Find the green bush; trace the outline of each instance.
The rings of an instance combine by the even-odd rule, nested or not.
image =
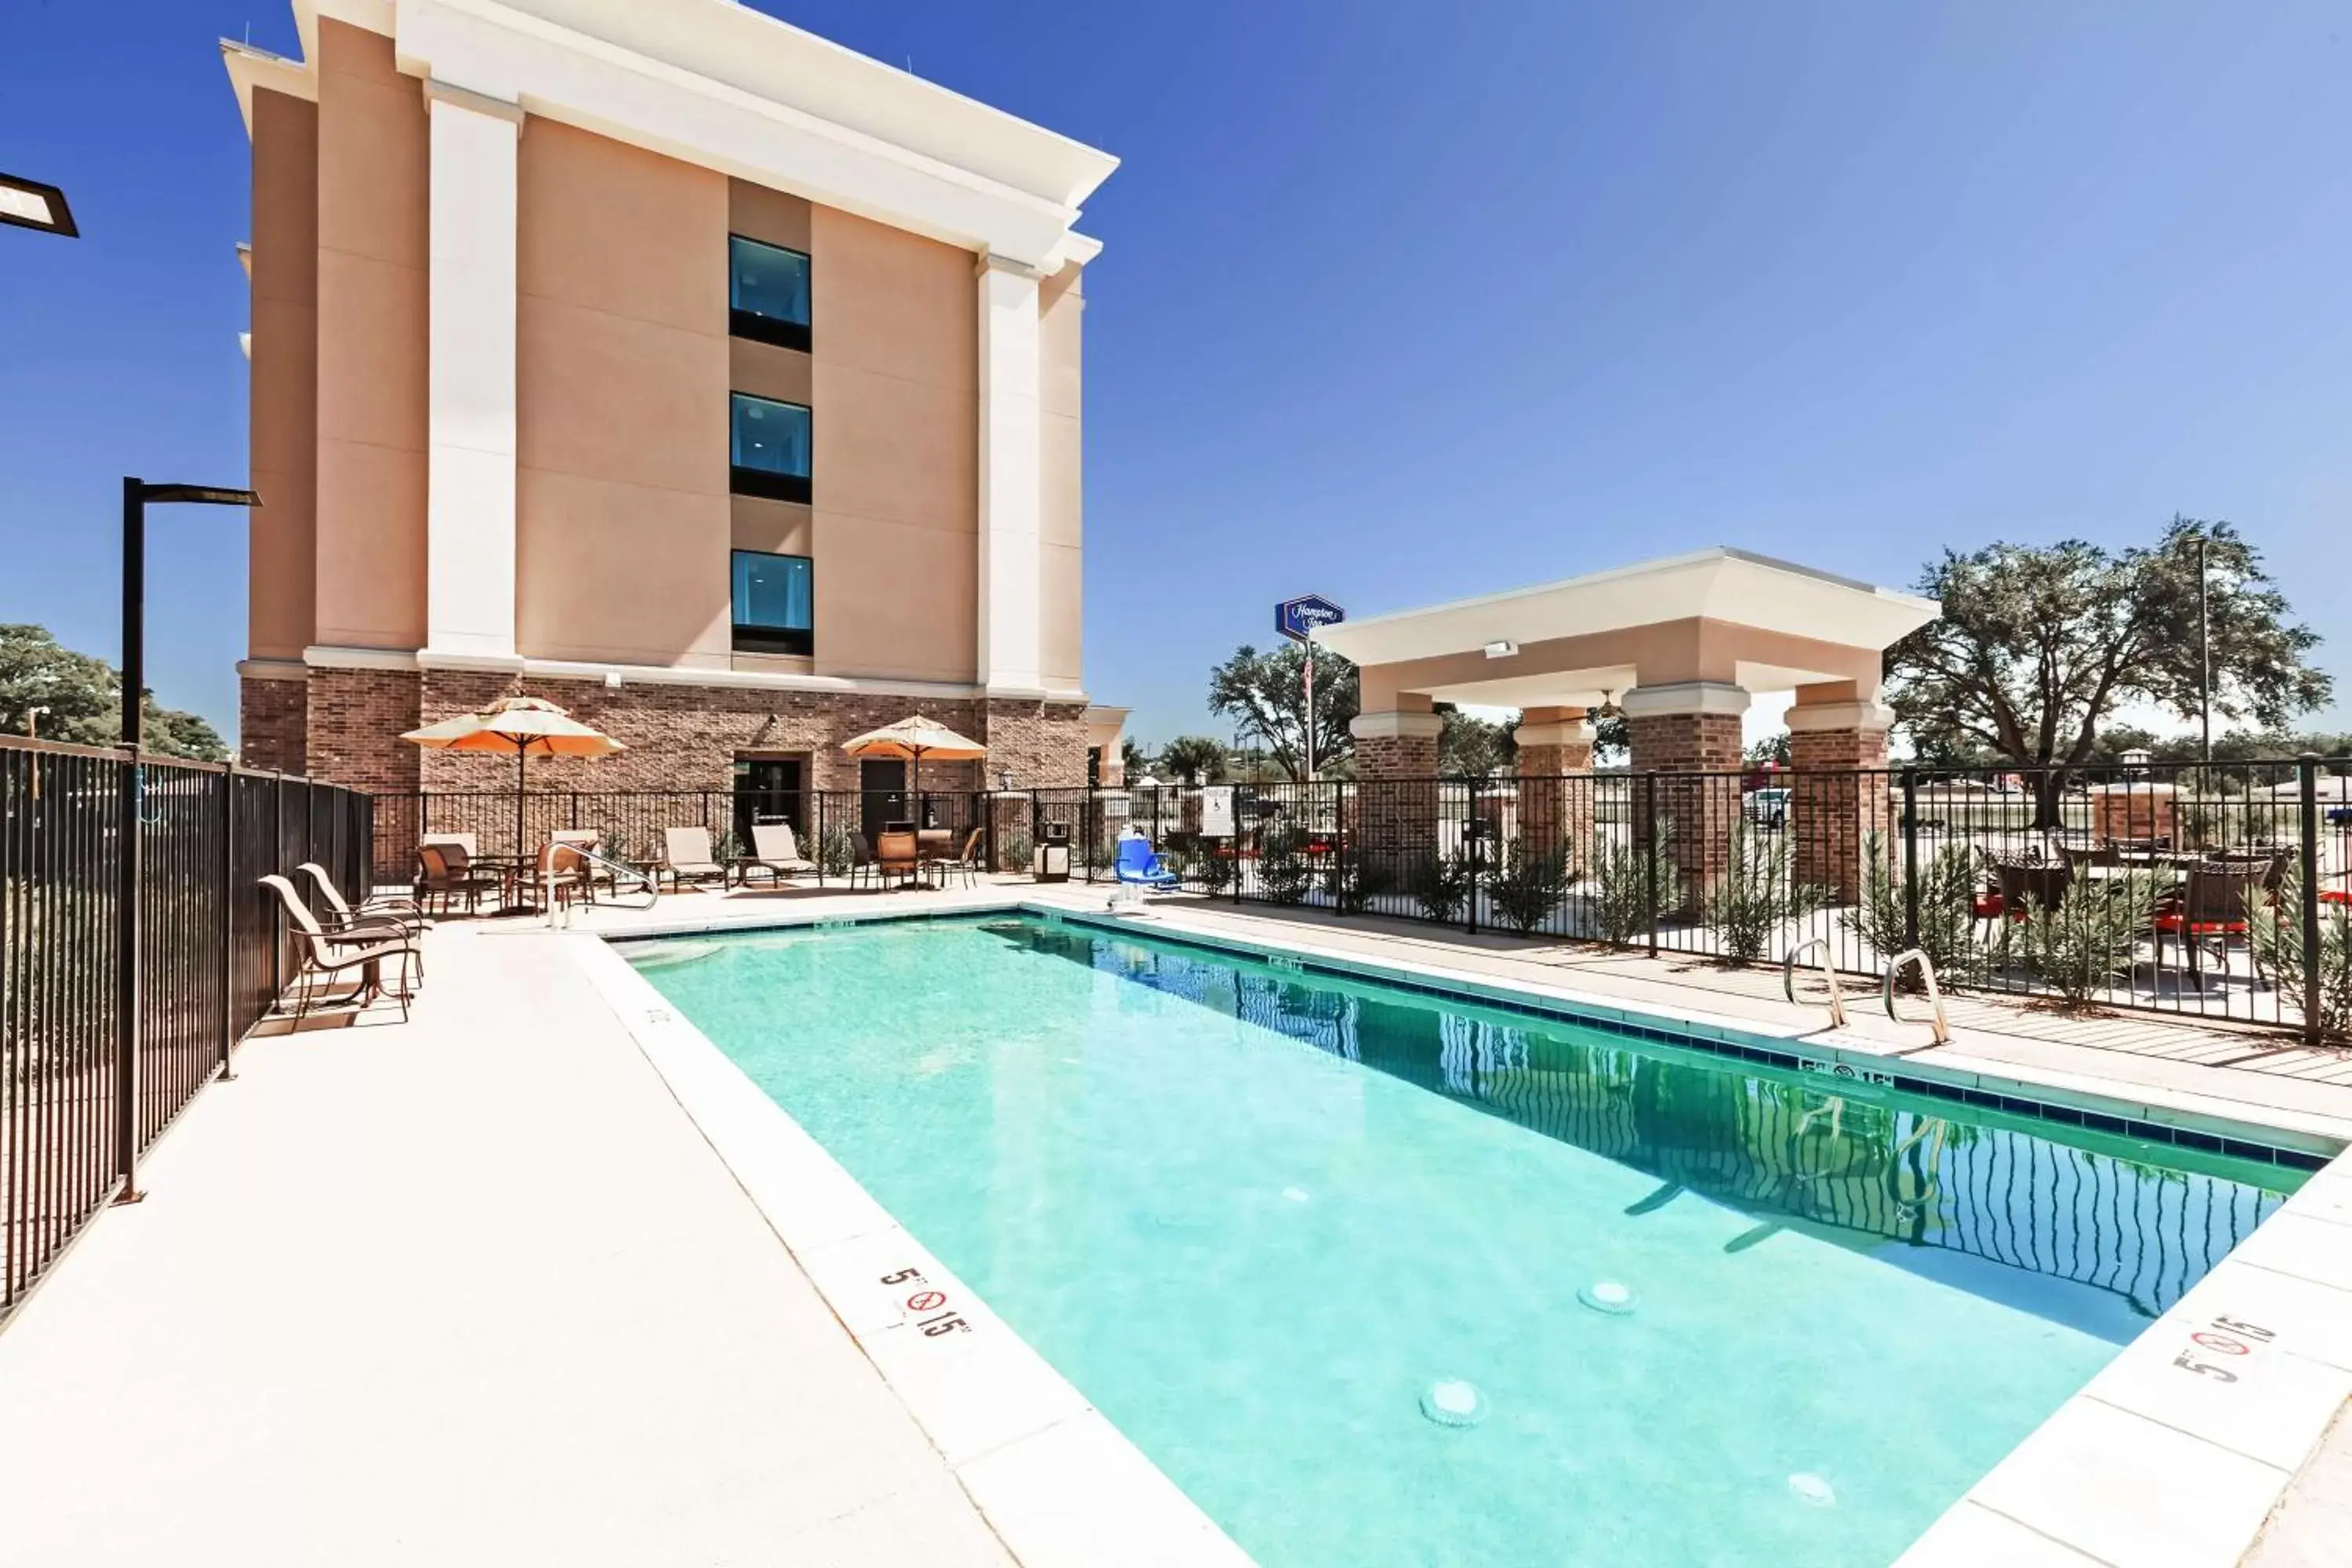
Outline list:
[[[1737,963],[1750,963],[1765,956],[1772,940],[1789,921],[1805,917],[1827,902],[1825,889],[1794,879],[1786,834],[1754,834],[1744,813],[1733,819],[1727,863],[1706,898],[1704,915],[1717,935],[1723,956]]]
[[[817,860],[822,874],[828,877],[846,876],[852,868],[855,858],[851,830],[846,826],[835,825],[825,827],[813,858]]]
[[[2120,877],[2074,880],[2055,910],[2034,909],[2026,920],[2006,923],[2007,942],[2035,977],[2074,1006],[2086,1005],[2115,978],[2130,971],[2138,942],[2147,934],[2158,895],[2158,883],[2146,874],[2129,873]]]
[[[1315,870],[1305,852],[1303,837],[1293,828],[1269,826],[1261,836],[1257,863],[1259,888],[1264,897],[1278,904],[1292,905],[1302,901],[1314,881]]]
[[[1522,934],[1534,931],[1557,910],[1575,879],[1564,850],[1531,850],[1516,839],[1507,848],[1504,858],[1507,868],[1488,879],[1486,888],[1490,905],[1502,921]]]
[[[2282,880],[2274,909],[2257,887],[2246,894],[2250,942],[2258,972],[2264,974],[2309,1017],[2315,1013],[2324,1034],[2339,1038],[2352,1033],[2352,909],[2337,902],[2321,906],[2319,984],[2316,1001],[2305,996],[2305,947],[2301,916],[2303,899],[2301,868],[2294,865]]]
[[[1404,879],[1404,890],[1414,900],[1426,918],[1438,923],[1450,923],[1461,918],[1470,892],[1471,878],[1469,863],[1462,857],[1448,857],[1431,851],[1412,863]]]
[[[1918,867],[1918,923],[1916,946],[1928,957],[1942,984],[1962,984],[1982,978],[1986,955],[1976,933],[1975,899],[1978,888],[1977,855],[1969,843],[1948,843]],[[1842,915],[1846,930],[1868,945],[1883,963],[1906,949],[1904,881],[1879,833],[1865,835],[1860,903]],[[1916,971],[1906,971],[1907,984],[1918,986]]]
[[[1595,845],[1589,906],[1595,936],[1605,942],[1622,946],[1647,934],[1653,911],[1662,913],[1674,908],[1675,879],[1671,825],[1661,822],[1654,847],[1632,843],[1602,843]]]

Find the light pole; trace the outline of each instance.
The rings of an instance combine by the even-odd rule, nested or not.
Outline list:
[[[137,1183],[142,924],[143,778],[143,646],[145,508],[149,503],[189,503],[259,508],[262,499],[252,490],[179,484],[152,484],[133,476],[122,480],[122,704],[120,742],[124,752],[121,797],[117,927],[117,1037],[116,1129],[121,1189],[117,1203],[139,1202]]]
[[[63,194],[57,186],[0,173],[0,224],[22,226],[67,237],[79,237],[79,231]]]
[[[2198,572],[2199,638],[2200,667],[2200,715],[2201,761],[2210,764],[2212,759],[2210,726],[2210,673],[2208,602],[2207,539],[2201,533],[2196,540]]]

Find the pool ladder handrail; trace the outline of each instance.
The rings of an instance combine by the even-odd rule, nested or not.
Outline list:
[[[1783,993],[1791,1004],[1797,1003],[1793,981],[1796,966],[1806,952],[1818,948],[1822,954],[1821,970],[1829,992],[1828,1006],[1832,1028],[1844,1027],[1847,1021],[1843,1005],[1842,989],[1831,960],[1831,944],[1825,937],[1814,937],[1799,943],[1783,958]]]
[[[643,910],[654,909],[659,896],[658,882],[652,872],[591,847],[575,845],[568,847],[575,850],[591,869],[600,867],[612,873],[614,900],[617,906],[620,902],[620,889],[625,880],[639,884],[646,897],[645,903],[622,906]]]
[[[1890,1019],[1902,1023],[1895,1000],[1896,984],[1905,967],[1916,963],[1923,978],[1933,1011],[1931,1023],[1934,1043],[1938,1046],[1949,1044],[1950,1035],[1945,1006],[1932,961],[1921,949],[1914,948],[1899,953],[1888,963],[1884,977],[1882,991],[1884,1005]]]

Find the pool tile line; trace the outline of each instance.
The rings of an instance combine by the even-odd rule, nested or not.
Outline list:
[[[2344,1144],[2344,1140],[2316,1131],[2303,1134],[2311,1146],[2294,1147],[2184,1126],[2168,1120],[2168,1108],[2092,1092],[2082,1095],[2089,1105],[2017,1092],[2047,1086],[1999,1079],[2000,1089],[1984,1089],[1985,1075],[1919,1064],[1913,1071],[1889,1073],[1886,1056],[1822,1042],[1816,1058],[1785,1049],[1787,1040],[1815,1041],[1814,1034],[1777,1036],[1699,1021],[1685,1029],[1641,1020],[1665,1018],[1578,997],[1567,987],[1559,994],[1510,990],[1485,978],[1442,984],[1356,958],[1307,953],[1154,922],[1149,926],[1080,911],[1059,910],[1066,920],[1090,928],[1264,962],[1270,950],[1298,958],[1301,973],[1357,983],[1370,981],[1419,994],[1592,1028],[1650,1043],[1693,1049],[1788,1070],[1810,1073],[1822,1057],[1900,1091],[2306,1172],[2320,1169]],[[2215,1119],[2246,1132],[2294,1135],[2299,1130]]]
[[[1077,1390],[889,1214],[824,1148],[603,939],[566,942],[566,949],[849,1334],[930,1439],[1007,1551],[1026,1568],[1108,1562],[1181,1568],[1250,1568],[1251,1559]]]

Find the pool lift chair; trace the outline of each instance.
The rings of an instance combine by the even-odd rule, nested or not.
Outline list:
[[[1181,876],[1163,866],[1149,838],[1139,829],[1130,826],[1120,835],[1114,867],[1115,885],[1107,907],[1114,914],[1140,910],[1144,894],[1153,891],[1171,891],[1181,889]]]

